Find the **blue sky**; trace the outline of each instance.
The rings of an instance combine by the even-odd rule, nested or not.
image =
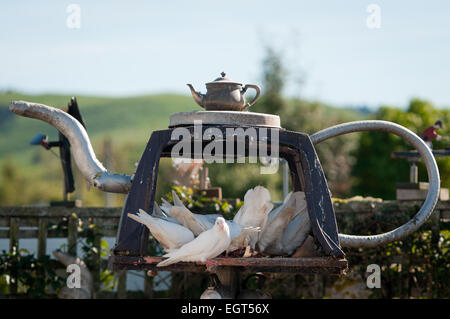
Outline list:
[[[192,83],[197,90],[205,91],[204,83],[213,80],[224,70],[232,79],[246,83],[260,83],[261,63],[266,43],[282,51],[292,76],[284,94],[317,100],[340,106],[377,106],[383,104],[405,106],[410,98],[415,96],[428,99],[440,107],[450,107],[450,1],[252,1],[75,1],[16,1],[7,0],[0,3],[0,89],[11,89],[32,93],[53,93],[123,96],[169,92],[189,94],[186,83]],[[71,3],[79,4],[81,11],[81,29],[69,29],[66,24],[67,17],[66,8]],[[378,4],[381,10],[381,28],[369,29],[366,24],[367,6],[372,3]],[[300,86],[296,80],[301,75],[304,83]]]

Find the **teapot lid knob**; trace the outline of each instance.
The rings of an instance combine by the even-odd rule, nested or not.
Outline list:
[[[221,72],[221,77],[216,78],[214,81],[206,83],[206,85],[212,84],[217,85],[215,84],[222,83],[235,84],[242,85],[242,83],[235,82],[230,79],[226,77],[226,73],[225,72]]]

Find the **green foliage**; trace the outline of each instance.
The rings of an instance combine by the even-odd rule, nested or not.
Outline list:
[[[49,293],[49,288],[55,291],[64,285],[65,279],[57,275],[51,266],[49,256],[45,256],[38,258],[24,249],[17,250],[15,246],[12,252],[7,252],[3,250],[0,256],[0,289],[4,294],[8,290],[7,287],[11,285],[12,281],[16,280],[16,284],[18,288],[18,293],[26,292],[27,296],[35,298],[44,296]]]
[[[250,163],[246,162],[245,164],[238,163],[226,164],[212,164],[208,165],[210,178],[213,186],[221,186],[223,190],[223,194],[224,198],[242,198],[247,190],[256,186],[261,185],[269,189],[272,200],[282,200],[282,168],[280,164],[278,171],[274,174],[261,174],[260,171],[262,164],[256,163]]]
[[[290,75],[283,59],[281,52],[269,47],[263,60],[262,67],[263,93],[257,104],[252,107],[253,111],[280,115],[282,127],[290,130],[312,134],[329,126],[360,119],[361,115],[356,112],[345,109],[337,109],[318,102],[312,102],[297,98],[287,99],[283,97],[283,89]],[[351,186],[351,170],[354,160],[350,153],[357,147],[357,135],[346,135],[322,143],[317,147],[317,152],[323,167],[330,188],[334,196],[349,197]],[[278,184],[268,189],[274,193],[281,188],[281,179]],[[265,177],[260,176],[260,185]]]
[[[54,267],[54,263],[51,263],[50,256],[43,256],[39,258],[24,249],[17,250],[14,248],[12,252],[3,251],[0,255],[0,292],[6,294],[13,278],[17,278],[18,292],[34,298],[41,297],[58,291],[65,283],[66,278],[56,274]],[[101,240],[102,235],[99,231],[97,226],[90,217],[87,221],[78,218],[74,212],[71,217],[76,219],[78,238],[77,244],[81,246],[82,254],[80,257],[84,262],[90,271],[99,271],[99,277],[102,291],[113,291],[117,283],[113,272],[107,269],[103,269],[101,259],[103,257],[107,257],[109,252],[108,244],[105,240]],[[49,229],[51,229],[57,234],[61,234],[68,231],[68,218],[63,218],[58,224],[49,224]],[[61,250],[70,250],[72,247],[62,244]],[[95,245],[98,239],[100,243],[100,249]]]
[[[170,114],[177,112],[199,110],[192,98],[187,95],[165,94],[158,95],[118,98],[77,96],[77,100],[90,137],[94,144],[107,136],[111,137],[115,145],[134,143],[145,144],[138,150],[142,152],[151,131],[168,127]],[[49,135],[49,140],[57,139],[57,130],[48,124],[40,121],[18,116],[9,111],[8,106],[12,100],[23,100],[41,103],[59,108],[65,108],[71,96],[57,95],[29,95],[17,93],[0,93],[0,115],[5,115],[0,124],[0,158],[7,154],[15,155],[32,148],[29,144],[32,137],[39,133],[45,133]]]
[[[263,68],[262,74],[263,86],[262,84],[263,93],[256,105],[251,107],[258,112],[273,114],[281,114],[285,105],[285,100],[283,97],[283,91],[288,73],[286,67],[285,67],[281,58],[281,53],[272,48],[270,47],[266,49],[266,54],[263,60],[262,66]]]
[[[357,135],[352,134],[348,134],[323,142],[316,146],[317,153],[327,179],[328,185],[334,197],[347,197],[351,195],[351,189],[352,179],[351,170],[355,159],[351,154],[357,147]],[[316,102],[310,102],[299,99],[291,99],[281,116],[283,127],[289,130],[304,132],[308,134],[312,134],[331,126],[351,121],[360,120],[361,116],[354,112],[344,109],[338,109]]]
[[[109,253],[108,243],[104,240],[101,239],[102,235],[99,229],[99,225],[95,224],[92,218],[85,220],[80,218],[73,212],[71,217],[76,219],[78,237],[77,244],[81,247],[82,255],[80,257],[84,262],[89,270],[94,271],[100,271],[101,290],[113,290],[117,283],[114,276],[114,273],[107,269],[103,269],[102,264],[102,257],[106,258]],[[64,218],[60,223],[49,225],[54,229],[56,233],[69,230],[68,229],[69,218]],[[64,245],[61,247],[70,251],[71,247]],[[100,242],[100,247],[96,247],[96,242]]]
[[[217,214],[221,214],[227,219],[232,219],[234,215],[242,204],[234,206],[230,204],[227,200],[220,200],[216,198],[212,198],[206,197],[204,193],[194,189],[182,186],[173,186],[172,189],[188,208],[194,212],[199,213],[206,214],[213,213]],[[165,197],[168,201],[173,202],[173,197],[171,192],[168,192]]]
[[[18,116],[9,111],[8,104],[13,100],[21,100],[37,102],[61,108],[66,106],[71,96],[55,95],[42,95],[36,96],[17,93],[0,93],[0,205],[25,205],[49,202],[55,200],[61,200],[63,175],[57,149],[46,151],[42,147],[29,145],[30,139],[38,133],[48,134],[50,141],[57,140],[57,129],[44,122]],[[106,167],[118,172],[132,174],[135,170],[135,164],[139,159],[153,130],[168,128],[170,113],[189,111],[200,109],[189,95],[160,94],[159,95],[119,98],[102,98],[83,96],[77,96],[81,112],[87,127],[87,131],[100,162],[105,160],[104,144],[107,139],[111,139],[113,162]],[[84,206],[104,206],[105,194],[101,191],[92,188],[88,191],[84,179],[77,170],[76,165],[72,162],[77,191],[72,195],[72,198],[82,199]],[[116,193],[114,197],[115,205],[122,206],[125,196]]]
[[[372,289],[370,298],[407,298],[415,296],[420,296],[430,298],[450,298],[448,287],[450,280],[450,257],[448,253],[450,246],[450,234],[447,222],[441,221],[439,227],[441,231],[434,239],[430,230],[431,219],[419,230],[402,240],[378,247],[372,248],[345,249],[351,271],[359,274],[365,282],[367,266],[374,263],[381,267],[381,289]],[[420,207],[420,203],[409,208],[393,207],[387,204],[383,205],[384,209],[365,216],[360,213],[354,213],[340,214],[337,220],[339,232],[347,234],[372,235],[387,232],[409,221],[416,213]],[[393,209],[397,209],[396,213],[392,214]]]
[[[402,151],[411,150],[411,146],[407,144],[400,138],[394,135],[380,132],[365,132],[360,135],[358,148],[353,154],[356,159],[352,174],[355,180],[352,190],[354,194],[379,197],[386,199],[394,199],[396,183],[409,181],[409,165],[407,161],[402,159],[392,159],[390,154],[395,151]],[[430,102],[417,99],[412,99],[407,110],[403,110],[390,107],[382,107],[374,114],[374,119],[390,121],[402,125],[419,134],[440,118],[445,126],[437,132],[443,136],[448,136],[450,132],[450,110],[437,110]],[[437,161],[440,171],[442,187],[450,187],[450,158],[439,158]],[[449,138],[433,142],[434,149],[449,147],[450,143]],[[426,178],[426,171],[422,163],[419,167],[419,178]]]
[[[348,259],[353,268],[359,272],[363,278],[365,278],[367,265],[372,264],[377,264],[381,266],[382,282],[381,289],[374,289],[371,298],[406,298],[417,295],[428,298],[450,298],[450,293],[448,286],[450,283],[450,258],[448,252],[450,245],[450,238],[448,230],[441,231],[438,243],[434,243],[431,238],[431,231],[420,231],[416,232],[404,240],[392,243],[382,247],[367,249],[350,249],[347,253]]]

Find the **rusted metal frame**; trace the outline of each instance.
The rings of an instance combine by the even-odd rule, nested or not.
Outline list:
[[[284,146],[280,146],[280,157],[285,159],[288,163],[291,178],[292,186],[294,192],[299,191],[303,191],[305,188],[305,182],[302,174],[298,172],[302,172],[302,170],[300,161],[300,157],[297,151],[295,151],[291,148]]]
[[[138,211],[139,207],[151,212],[155,195],[159,161],[160,157],[168,157],[172,147],[178,140],[169,140],[173,129],[154,132],[140,161],[135,177],[131,192],[128,197],[122,214],[115,251],[116,254],[145,255],[145,250],[148,239],[148,230],[144,225],[133,222],[127,218],[126,213]],[[301,165],[296,164],[296,170],[303,173],[304,182],[309,214],[314,234],[321,244],[326,254],[330,254],[336,257],[343,257],[344,253],[340,250],[337,234],[337,226],[333,208],[328,188],[319,160],[308,135],[301,133],[279,130],[279,145],[290,147],[298,152]],[[225,134],[227,128],[238,128],[242,126],[219,126],[218,128]],[[300,185],[300,174],[297,174],[293,181],[294,185]],[[192,136],[194,133],[194,126],[187,127]],[[267,140],[268,146],[273,142],[268,133]],[[202,137],[204,132],[209,127],[205,125],[202,129]],[[257,143],[261,137],[257,129]],[[191,152],[191,157],[196,156],[195,152]],[[138,247],[136,238],[140,238]],[[295,159],[289,161],[295,164]]]
[[[314,235],[321,245],[324,250],[325,254],[340,258],[346,256],[340,247],[338,235],[336,218],[329,190],[320,162],[313,145],[308,135],[302,133],[287,131],[280,131],[280,145],[289,145],[298,152],[301,165],[296,164],[297,169],[301,169],[305,184],[304,189],[306,197],[309,217]]]
[[[149,233],[148,229],[143,225],[130,220],[127,216],[127,212],[137,212],[140,208],[152,213],[154,199],[155,195],[159,161],[161,157],[166,157],[170,156],[171,147],[179,141],[177,140],[171,140],[171,136],[174,129],[166,129],[168,130],[154,131],[140,160],[133,182],[130,194],[127,197],[122,213],[117,236],[116,245],[114,249],[114,254],[141,255],[145,255],[146,251]],[[194,133],[194,127],[185,127],[190,130],[192,137]],[[205,125],[202,129],[202,137],[204,132],[209,127]],[[221,125],[222,132],[225,133],[227,127]],[[193,152],[190,156],[196,156]],[[235,128],[241,127],[237,125]]]
[[[120,220],[114,253],[117,254],[142,255],[146,255],[149,233],[147,227],[128,218],[127,213],[136,213],[139,209],[143,209],[151,214],[153,210],[153,203],[155,198],[155,194],[160,155],[164,147],[169,143],[172,130],[161,130],[153,132],[139,162],[136,173],[134,176],[130,192],[127,197]]]
[[[216,271],[230,269],[246,271],[283,272],[306,272],[319,273],[323,272],[327,273],[340,274],[344,273],[348,267],[348,263],[346,259],[338,259],[330,257],[314,257],[312,258],[216,258],[212,259],[217,263]],[[159,257],[118,256],[113,256],[114,260],[114,270],[126,269],[141,270],[155,270],[176,271],[199,272],[204,272],[206,269],[205,263],[199,262],[181,262],[164,267],[164,268],[155,266],[165,258]]]
[[[211,125],[203,124],[202,127],[202,137],[206,130],[212,127],[220,129],[222,133],[223,139],[222,141],[224,144],[222,149],[224,150],[224,154],[214,154],[217,156],[221,156],[224,160],[226,156],[234,159],[238,158],[238,155],[234,153],[230,155],[226,154],[226,130],[230,128],[235,129],[241,128],[245,130],[246,129],[251,128],[255,129],[259,139],[255,142],[260,142],[259,129],[267,129],[269,133],[271,129],[278,130],[280,129],[276,128],[261,127],[249,126],[245,126],[217,125]],[[190,155],[191,158],[203,158],[203,153],[204,147],[213,140],[202,140],[201,154],[195,153],[194,142],[194,126],[184,126],[184,128],[188,129],[190,132],[192,140],[191,145],[192,154],[183,154],[183,156]],[[171,140],[164,149],[162,153],[161,152],[161,157],[172,157],[172,147],[180,140]],[[249,145],[247,137],[245,140],[245,153],[242,157],[249,157]],[[268,149],[271,149],[271,144],[270,133],[267,137]],[[236,139],[234,141],[233,150],[236,150],[236,146],[238,142]]]

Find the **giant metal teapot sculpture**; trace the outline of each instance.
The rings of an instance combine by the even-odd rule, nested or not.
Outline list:
[[[314,145],[333,137],[353,132],[377,130],[396,134],[415,147],[422,157],[427,169],[429,181],[429,190],[425,201],[417,214],[409,221],[396,229],[383,234],[368,236],[362,236],[339,234],[337,245],[344,247],[373,247],[402,239],[417,230],[430,216],[438,200],[440,185],[439,171],[435,159],[427,145],[414,133],[408,129],[395,123],[384,121],[356,121],[342,124],[328,128],[309,136],[305,134],[296,132],[288,132],[279,127],[280,132],[296,139],[300,136],[307,143]],[[85,129],[74,117],[59,109],[41,104],[22,101],[13,101],[10,105],[10,110],[18,115],[42,120],[57,128],[69,140],[72,150],[75,163],[86,180],[95,187],[105,192],[122,193],[129,193],[134,182],[133,176],[109,172],[97,159]],[[223,72],[221,77],[207,84],[207,91],[206,95],[198,93],[189,85],[196,102],[207,110],[200,112],[178,113],[173,115],[195,117],[208,115],[208,118],[225,115],[234,119],[244,118],[248,119],[253,116],[258,119],[265,116],[269,118],[275,116],[266,114],[247,112],[240,113],[234,111],[243,111],[254,104],[259,95],[259,87],[255,85],[247,85],[242,88],[242,84],[228,80]],[[245,103],[244,96],[248,87],[256,90],[256,95],[250,103]],[[331,203],[325,179],[325,184],[327,200]],[[248,125],[240,123],[230,123],[235,126]],[[327,236],[322,234],[323,241],[328,241]],[[310,152],[316,157],[313,147]],[[317,165],[314,161],[312,168]],[[138,177],[142,184],[142,177]],[[314,188],[309,192],[315,192]],[[166,133],[170,133],[170,128]]]

